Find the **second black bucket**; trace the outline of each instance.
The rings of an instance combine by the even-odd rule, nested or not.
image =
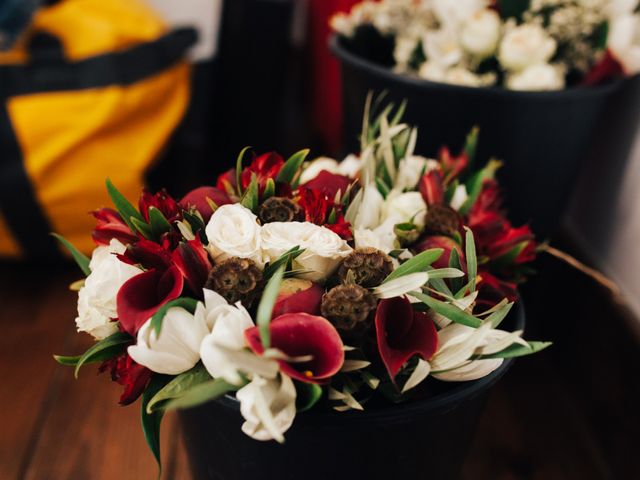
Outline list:
[[[432,82],[392,72],[389,68],[373,63],[353,50],[344,38],[335,35],[331,41],[331,49],[341,62],[342,70],[344,128],[346,145],[349,151],[357,151],[365,100],[369,92],[388,92],[387,100],[398,104],[405,99],[409,102],[404,121],[419,128],[417,154],[435,156],[441,146],[447,145],[456,152],[473,126],[478,125],[481,131],[477,159],[483,163],[493,156],[505,162],[500,174],[512,220],[521,223],[530,222],[539,239],[550,235],[559,224],[596,131],[596,125],[609,98],[624,84],[623,80],[596,87],[579,87],[549,92],[528,92],[512,91],[501,88],[472,88]]]

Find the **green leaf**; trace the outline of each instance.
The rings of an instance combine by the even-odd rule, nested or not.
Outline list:
[[[501,17],[507,19],[505,18],[513,17],[517,19],[521,19],[525,11],[529,9],[530,4],[530,0],[499,0],[499,10],[501,13]]]
[[[158,410],[162,410],[167,401],[173,400],[181,397],[194,387],[205,382],[213,380],[202,364],[198,364],[194,368],[175,377],[153,396],[147,404],[146,412],[150,414]]]
[[[604,21],[597,27],[594,33],[595,39],[595,48],[598,50],[605,50],[607,46],[609,36],[609,32],[610,26],[608,21]]]
[[[429,282],[432,287],[438,292],[442,294],[447,297],[451,297],[454,295],[453,294],[443,279],[432,279],[430,278]]]
[[[485,181],[494,178],[496,171],[501,167],[502,163],[492,158],[483,169],[475,173],[465,184],[467,190],[468,196],[467,200],[464,203],[459,210],[460,215],[466,215],[471,209],[477,200],[482,190]]]
[[[243,193],[242,184],[242,180],[243,162],[247,152],[253,148],[248,146],[242,149],[237,158],[236,165],[236,182],[238,195],[241,196]]]
[[[132,217],[144,223],[144,219],[140,213],[119,191],[108,178],[106,182],[107,191],[114,205],[124,221],[132,231],[136,230],[135,226],[132,222]]]
[[[513,306],[513,302],[511,302],[506,304],[499,308],[488,316],[485,321],[491,322],[492,328],[496,329],[508,314]]]
[[[166,403],[164,407],[165,411],[191,408],[219,398],[228,393],[239,389],[239,387],[228,383],[221,378],[204,382],[194,386],[187,391],[181,396]]]
[[[74,375],[77,379],[80,368],[85,364],[93,363],[110,359],[124,352],[127,345],[131,343],[133,339],[129,334],[122,332],[117,332],[91,346],[83,355],[81,355],[76,364]]]
[[[205,232],[206,226],[202,218],[199,214],[184,211],[183,214],[184,219],[188,222],[191,227],[193,232],[199,234],[201,240],[204,246],[209,243]]]
[[[295,382],[297,392],[296,403],[296,408],[298,412],[302,412],[310,410],[320,399],[322,396],[323,391],[320,385],[300,382]]]
[[[243,206],[255,213],[259,204],[259,187],[257,177],[254,172],[252,175],[251,181],[240,202]]]
[[[156,459],[158,466],[158,477],[159,479],[162,471],[160,445],[160,428],[164,412],[158,411],[151,413],[147,413],[147,407],[151,399],[164,387],[167,382],[169,377],[161,375],[154,375],[142,396],[141,407],[141,420],[144,436],[147,444]]]
[[[79,267],[83,273],[87,276],[91,273],[89,266],[90,260],[87,256],[80,252],[76,247],[63,237],[56,233],[50,234],[55,238],[68,250]]]
[[[376,177],[375,181],[378,191],[381,193],[382,197],[386,199],[390,191],[390,189],[382,179],[378,177]]]
[[[141,234],[147,239],[153,239],[152,229],[150,225],[143,220],[138,219],[131,216],[131,222],[137,231]]]
[[[468,161],[468,169],[474,163],[475,159],[478,141],[479,133],[480,130],[478,126],[474,126],[468,135],[467,135],[464,147],[464,153],[466,154]]]
[[[449,261],[449,267],[458,269],[462,271],[462,267],[459,254],[457,249],[453,248],[451,251]],[[451,280],[451,286],[453,291],[459,291],[463,286],[465,281],[460,278]]]
[[[265,185],[265,188],[262,199],[263,201],[274,196],[275,194],[276,188],[274,180],[272,178],[268,178]]]
[[[299,176],[298,174],[302,165],[311,150],[307,149],[303,149],[291,156],[282,167],[276,179],[279,182],[289,184],[294,190],[297,186],[296,180]]]
[[[467,275],[469,280],[470,286],[470,292],[474,292],[476,289],[477,267],[477,260],[475,244],[473,232],[467,227],[465,227],[466,234],[465,237],[465,248],[467,268]]]
[[[272,312],[280,287],[281,282],[284,274],[285,266],[281,265],[271,277],[266,285],[257,310],[256,321],[260,334],[262,344],[265,350],[270,347],[270,332],[269,325],[271,320]]]
[[[401,103],[399,107],[398,107],[394,116],[390,122],[389,124],[391,127],[396,125],[399,124],[403,117],[405,113],[408,104],[408,100],[404,99]]]
[[[76,366],[78,362],[81,358],[81,356],[69,356],[53,355],[54,359],[60,364],[66,366]]]
[[[507,358],[512,358],[524,356],[536,353],[541,351],[552,345],[552,342],[546,342],[533,341],[527,342],[529,347],[515,343],[500,352],[487,355],[480,355],[475,358],[477,359],[484,359]]]
[[[152,331],[155,331],[156,337],[160,336],[163,321],[169,309],[173,307],[177,307],[185,309],[190,313],[194,313],[198,303],[198,300],[186,297],[183,297],[172,300],[161,306],[151,319],[151,325]]]
[[[429,266],[434,262],[440,258],[444,250],[440,248],[435,248],[433,249],[426,250],[406,261],[390,274],[386,278],[383,283],[388,282],[392,280],[408,274],[427,271]]]
[[[162,212],[158,209],[153,206],[149,208],[149,222],[153,238],[157,239],[163,234],[171,230],[171,225]]]
[[[291,262],[305,251],[298,246],[295,246],[281,255],[278,259],[266,266],[263,272],[263,278],[268,281],[278,270],[279,268],[283,266],[286,268]]]
[[[437,300],[421,292],[411,292],[410,295],[424,303],[434,311],[454,322],[474,328],[478,328],[482,323],[479,319],[465,312],[456,306],[448,303]]]
[[[493,268],[502,268],[511,265],[522,252],[529,244],[529,240],[525,240],[517,244],[505,253],[494,259],[490,262]]]
[[[464,272],[460,269],[456,268],[442,268],[438,269],[428,270],[430,280],[433,279],[451,279],[458,278],[464,276]]]

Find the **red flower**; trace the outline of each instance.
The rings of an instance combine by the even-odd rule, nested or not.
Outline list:
[[[181,242],[178,246],[172,253],[171,257],[175,265],[181,273],[192,291],[199,299],[203,296],[202,290],[205,284],[212,266],[207,253],[198,237],[194,238],[196,239],[186,242]]]
[[[341,213],[334,224],[324,224],[323,226],[328,229],[332,231],[338,235],[343,239],[349,241],[353,239],[353,235],[352,231],[351,224],[345,220],[343,215]]]
[[[164,215],[167,220],[171,223],[182,218],[182,212],[180,207],[176,201],[164,189],[154,194],[151,193],[145,189],[139,200],[139,209],[145,220],[149,223],[149,207],[155,207]]]
[[[134,265],[140,265],[146,269],[155,269],[160,271],[164,271],[173,265],[170,250],[167,245],[161,245],[152,241],[143,238],[136,243],[128,246],[124,254],[117,256],[122,262]]]
[[[328,228],[346,240],[352,239],[351,223],[345,221],[342,211],[342,205],[336,204],[333,199],[325,194],[320,190],[309,189],[306,185],[297,190],[299,197],[298,202],[299,206],[303,209],[306,221]],[[335,212],[334,222],[330,224],[328,222],[332,212]]]
[[[616,59],[610,50],[607,50],[604,56],[592,69],[585,77],[582,82],[583,85],[590,86],[601,84],[613,78],[618,77],[625,76],[623,65]]]
[[[325,318],[304,313],[290,313],[279,316],[270,323],[271,345],[272,347],[280,350],[291,357],[311,356],[311,360],[304,362],[289,363],[285,361],[279,361],[280,367],[283,372],[293,378],[308,383],[321,383],[337,373],[344,363],[344,345],[335,327]],[[264,348],[261,343],[258,326],[245,330],[245,337],[249,346],[255,353],[260,354],[264,353]]]
[[[229,195],[233,195],[236,193],[237,183],[236,172],[235,167],[218,176],[216,184],[216,188],[221,191],[225,192]]]
[[[138,364],[126,353],[102,363],[99,369],[99,374],[109,370],[112,380],[125,387],[123,392],[120,398],[119,403],[124,406],[133,403],[144,391],[152,375],[152,371]]]
[[[283,279],[273,310],[272,317],[278,317],[287,313],[306,313],[312,315],[319,315],[321,302],[324,291],[319,285],[307,280],[295,278]]]
[[[338,191],[341,191],[343,196],[354,180],[346,176],[332,173],[328,171],[323,170],[314,178],[304,184],[304,187],[311,190],[319,191],[330,199],[334,200]]]
[[[139,274],[125,282],[117,294],[117,312],[121,328],[132,336],[136,335],[140,327],[155,314],[160,307],[170,301],[179,297],[182,292],[184,283],[183,276],[177,266],[172,266],[165,271],[151,270]]]
[[[505,230],[499,237],[495,239],[484,248],[486,255],[493,260],[509,253],[516,254],[509,263],[514,264],[520,264],[529,262],[535,260],[535,244],[533,235],[528,224],[517,228],[511,227]]]
[[[270,178],[275,182],[280,171],[285,162],[283,158],[278,154],[274,152],[270,152],[256,157],[249,166],[244,169],[241,175],[241,181],[243,189],[245,189],[250,185],[253,175],[256,175],[259,187],[259,194],[261,195],[264,191],[267,182]]]
[[[441,170],[433,170],[423,175],[419,183],[419,190],[425,202],[428,206],[443,203],[444,201],[444,182]]]
[[[203,186],[195,189],[188,193],[180,202],[180,206],[186,210],[193,206],[202,216],[205,223],[208,222],[213,213],[213,210],[207,199],[210,200],[218,206],[233,203],[225,191],[212,187]]]
[[[441,167],[445,175],[444,182],[447,185],[454,179],[459,176],[461,172],[467,168],[469,162],[468,157],[464,151],[456,157],[452,156],[448,147],[442,147],[439,154]]]
[[[108,245],[112,239],[116,239],[125,245],[136,242],[139,238],[134,234],[123,220],[119,213],[114,210],[107,208],[102,208],[91,213],[97,219],[97,225],[92,233],[92,237],[95,243],[99,245]]]
[[[478,285],[478,297],[477,302],[478,306],[485,308],[490,308],[494,306],[505,298],[511,302],[516,301],[518,297],[517,285],[515,283],[502,280],[491,274],[485,268],[478,272],[481,279]]]
[[[440,248],[444,250],[443,254],[432,264],[432,267],[437,269],[449,267],[450,257],[453,250],[455,249],[460,259],[461,266],[466,267],[465,256],[461,247],[456,241],[449,237],[445,236],[427,236],[416,245],[415,249],[417,254],[429,249]]]
[[[393,381],[404,364],[416,354],[424,360],[431,359],[437,350],[438,338],[434,322],[426,313],[415,311],[406,297],[397,297],[383,300],[379,303],[375,318],[375,322],[378,348],[382,360]]]

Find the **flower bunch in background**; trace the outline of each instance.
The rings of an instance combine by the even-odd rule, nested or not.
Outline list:
[[[638,0],[527,0],[523,1],[495,0],[367,0],[355,6],[349,14],[338,14],[332,20],[332,28],[344,37],[351,46],[400,73],[412,75],[431,81],[476,87],[499,85],[511,90],[558,90],[572,85],[600,83],[617,76],[630,75],[640,72],[640,17]]]
[[[97,342],[88,351],[76,357],[56,356],[58,362],[79,368],[93,362],[124,387],[120,402],[127,405],[141,396],[144,435],[158,458],[159,419],[164,411],[196,406],[224,395],[234,395],[244,420],[242,431],[257,440],[283,440],[297,413],[313,407],[358,411],[387,399],[395,402],[426,394],[422,384],[433,379],[456,382],[480,379],[498,368],[505,358],[527,355],[546,347],[548,343],[523,341],[522,332],[499,328],[517,299],[516,283],[522,280],[537,248],[528,227],[513,227],[503,214],[494,173],[499,163],[492,161],[479,171],[471,171],[478,132],[471,132],[463,152],[455,156],[444,147],[437,161],[413,154],[417,131],[401,122],[402,110],[390,106],[379,115],[368,114],[360,152],[340,162],[325,157],[306,163],[307,149],[285,159],[275,153],[256,155],[243,149],[235,168],[221,175],[215,185],[197,188],[178,201],[165,192],[143,192],[136,208],[107,180],[107,187],[115,208],[94,211],[97,222],[93,237],[97,245],[90,260],[60,237],[87,276],[79,283],[77,329],[92,335]]]

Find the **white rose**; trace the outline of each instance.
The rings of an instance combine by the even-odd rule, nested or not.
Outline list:
[[[447,70],[445,74],[445,82],[456,85],[472,87],[478,87],[489,86],[495,83],[496,79],[495,74],[491,73],[480,75],[476,74],[465,68],[459,66],[457,67],[453,67]]]
[[[388,254],[388,253],[400,246],[397,242],[397,237],[394,231],[395,222],[390,220],[373,229],[358,229],[354,231],[354,240],[356,248],[366,248],[368,247],[380,250]]]
[[[434,61],[424,61],[421,65],[418,71],[418,75],[422,78],[434,82],[446,82],[446,68]]]
[[[200,349],[202,341],[209,333],[212,325],[208,324],[206,316],[199,304],[200,310],[192,314],[182,308],[173,307],[168,310],[163,320],[161,331],[159,337],[152,328],[150,319],[140,329],[137,336],[137,343],[128,348],[128,352],[133,360],[157,373],[171,375],[177,375],[193,368],[200,359]]]
[[[294,260],[294,268],[309,270],[303,277],[313,281],[321,281],[331,275],[340,262],[342,258],[349,254],[352,250],[344,239],[335,233],[328,229],[309,222],[271,222],[262,227],[262,241],[265,257],[273,261],[296,245],[306,250]]]
[[[231,257],[249,258],[261,267],[265,264],[261,254],[261,228],[257,221],[257,217],[247,208],[239,204],[230,204],[219,207],[214,213],[208,223],[205,231],[209,241],[209,250],[213,257],[217,261],[225,260]]]
[[[274,439],[282,443],[284,439],[283,435],[291,426],[296,414],[296,389],[291,379],[285,375],[280,375],[279,378],[270,380],[255,375],[252,381],[237,391],[236,397],[240,403],[240,411],[245,420],[242,426],[242,431],[249,436],[257,440],[265,441]]]
[[[499,15],[494,10],[484,9],[476,12],[464,21],[460,35],[462,47],[471,54],[481,59],[491,56],[497,48],[500,37],[501,27],[501,21]]]
[[[346,14],[341,12],[336,14],[331,17],[330,21],[330,25],[333,30],[338,33],[344,36],[349,37],[353,36],[355,31],[356,23],[352,20],[350,16]]]
[[[275,378],[279,368],[275,361],[260,357],[247,349],[244,334],[247,329],[254,327],[254,323],[246,309],[239,302],[234,306],[229,304],[217,293],[205,290],[206,316],[213,321],[213,327],[210,334],[205,337],[201,343],[199,353],[205,367],[213,378],[222,378],[233,385],[241,385],[243,381],[240,372],[246,375],[259,374],[264,377]]]
[[[629,14],[616,17],[610,21],[608,40],[608,47],[614,57],[622,66],[624,71],[627,75],[631,75],[640,72],[640,15],[636,14]]]
[[[535,91],[550,90],[558,90],[564,88],[565,84],[565,79],[564,70],[560,67],[549,64],[537,64],[530,66],[519,72],[508,75],[506,82],[507,88],[513,90]]]
[[[463,22],[479,10],[486,8],[489,2],[486,0],[432,0],[432,7],[437,19],[442,24],[457,28],[461,22]]]
[[[394,49],[394,58],[397,66],[403,67],[403,68],[408,66],[412,58],[417,46],[417,41],[415,37],[398,36],[396,39]]]
[[[307,164],[300,177],[300,184],[303,184],[316,178],[319,173],[323,171],[327,171],[331,173],[339,173],[339,166],[337,161],[331,158],[325,157],[320,157]]]
[[[614,19],[619,16],[631,14],[637,9],[639,4],[639,0],[609,0],[605,8],[605,12],[610,19]]]
[[[385,221],[393,221],[394,224],[412,222],[419,226],[424,225],[427,210],[427,206],[420,192],[415,191],[403,193],[393,190],[387,197],[384,206],[384,215],[383,217]]]
[[[462,59],[463,55],[463,51],[458,39],[456,31],[452,29],[442,29],[438,30],[428,31],[423,35],[422,43],[425,54],[428,61],[436,63],[444,67],[449,67],[458,64]]]
[[[350,154],[341,161],[338,165],[338,171],[337,173],[353,178],[358,174],[362,167],[362,159],[356,155]]]
[[[421,156],[413,155],[400,160],[397,175],[395,182],[395,188],[401,190],[414,189],[420,180],[421,176],[425,173],[437,168],[438,163],[434,160],[423,157]]]
[[[116,239],[112,239],[109,246],[100,246],[94,250],[89,267],[91,271],[79,293],[78,300],[78,316],[76,320],[77,329],[90,334],[98,340],[104,339],[117,331],[116,322],[112,321],[117,315],[117,306],[116,299],[119,290],[126,281],[143,271],[138,268],[120,261],[115,255],[125,253],[126,247]]]
[[[512,28],[505,34],[500,44],[498,57],[501,64],[505,69],[515,71],[522,70],[527,67],[536,64],[547,63],[554,54],[556,50],[556,41],[544,30],[542,26],[535,24],[524,24]]]

